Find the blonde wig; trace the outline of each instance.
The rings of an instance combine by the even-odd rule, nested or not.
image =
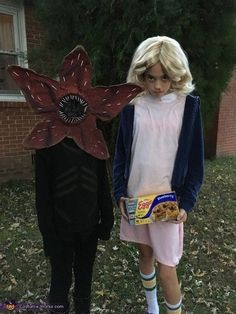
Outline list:
[[[127,82],[134,83],[142,86],[145,78],[145,74],[147,70],[157,63],[160,62],[164,73],[170,78],[171,82],[171,90],[181,94],[187,94],[194,90],[194,86],[192,83],[192,76],[189,67],[188,59],[187,58],[179,43],[175,40],[169,37],[163,36],[155,36],[147,39],[140,44],[134,53],[132,61],[129,70],[127,78]]]

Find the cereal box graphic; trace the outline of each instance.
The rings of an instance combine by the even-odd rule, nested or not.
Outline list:
[[[176,193],[171,191],[171,192],[158,195],[149,195],[135,198],[131,198],[125,201],[126,208],[129,219],[129,225],[136,225],[147,224],[152,223],[156,221],[164,221],[174,219],[178,216],[179,210],[178,206]]]

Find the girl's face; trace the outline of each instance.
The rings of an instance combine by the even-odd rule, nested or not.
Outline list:
[[[169,78],[163,71],[160,63],[158,63],[148,69],[144,75],[144,88],[153,96],[159,98],[169,93],[169,92],[171,85],[171,81]]]

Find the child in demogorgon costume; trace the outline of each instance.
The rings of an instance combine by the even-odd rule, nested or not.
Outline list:
[[[145,290],[149,314],[155,314],[159,313],[157,298],[155,260],[157,261],[160,283],[163,289],[167,313],[177,314],[181,313],[182,297],[176,271],[176,266],[179,262],[183,252],[183,223],[187,218],[187,214],[193,207],[203,179],[203,141],[199,103],[199,98],[189,95],[194,88],[186,56],[178,42],[168,37],[158,36],[147,39],[141,43],[134,54],[128,75],[127,81],[138,84],[146,91],[136,97],[133,103],[125,107],[121,114],[113,171],[114,183],[114,193],[122,214],[120,236],[122,240],[138,243],[139,253],[139,268],[142,281]],[[162,221],[144,225],[129,225],[127,221],[127,215],[124,204],[126,198],[169,192],[173,190],[177,193],[180,210],[177,220],[164,222]]]
[[[64,58],[59,73],[59,82],[28,69],[15,66],[9,66],[9,72],[23,92],[28,103],[39,113],[44,117],[44,121],[38,123],[24,141],[25,146],[32,149],[36,149],[36,207],[38,218],[39,228],[42,234],[45,253],[49,258],[51,266],[51,282],[49,295],[50,313],[69,313],[68,293],[72,283],[72,271],[74,275],[74,301],[76,314],[90,314],[90,302],[92,274],[98,239],[108,240],[113,223],[113,210],[106,168],[106,160],[109,156],[105,142],[101,132],[96,125],[96,119],[99,118],[104,120],[113,118],[118,114],[125,104],[140,92],[141,88],[133,84],[125,84],[107,87],[100,87],[92,88],[91,83],[91,64],[83,47],[78,46]]]

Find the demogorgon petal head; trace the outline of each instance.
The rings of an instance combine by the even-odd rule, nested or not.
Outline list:
[[[54,80],[44,75],[36,73],[35,71],[14,65],[8,67],[8,71],[22,91],[25,96],[26,100],[36,112],[41,114],[43,118],[42,122],[36,124],[31,132],[24,141],[25,147],[32,149],[39,149],[52,146],[58,143],[66,137],[71,137],[81,149],[99,159],[106,159],[110,157],[108,151],[105,141],[101,132],[96,125],[96,119],[107,120],[114,118],[123,108],[128,103],[138,94],[142,91],[142,88],[133,84],[124,84],[109,86],[91,87],[92,73],[92,69],[90,61],[86,51],[82,46],[76,46],[63,60],[59,72],[59,80]]]

